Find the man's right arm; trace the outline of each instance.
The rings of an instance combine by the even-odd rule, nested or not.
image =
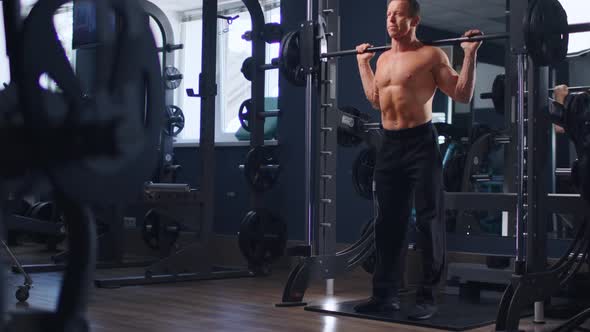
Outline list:
[[[367,98],[370,103],[374,109],[378,110],[380,109],[379,100],[379,94],[375,82],[374,74],[371,66],[370,61],[362,62],[358,62],[359,71],[364,91]]]
[[[367,98],[371,104],[376,110],[380,110],[379,101],[379,96],[378,89],[375,83],[375,79],[373,71],[370,62],[373,57],[374,57],[375,53],[365,52],[371,45],[367,43],[356,46],[357,54],[357,61],[360,75],[364,91]],[[377,67],[379,64],[379,59],[377,62]]]

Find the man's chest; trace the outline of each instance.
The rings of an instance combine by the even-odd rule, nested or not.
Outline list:
[[[377,68],[375,76],[377,87],[384,87],[392,85],[410,85],[414,83],[419,83],[426,79],[432,79],[432,62],[427,59],[423,56],[419,56],[419,54],[410,53],[401,55],[389,56],[382,61]]]

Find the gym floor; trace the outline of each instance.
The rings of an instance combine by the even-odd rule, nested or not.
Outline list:
[[[301,307],[285,308],[277,308],[273,305],[279,300],[288,270],[273,271],[272,276],[264,278],[231,279],[158,285],[126,287],[115,289],[93,289],[88,315],[92,332],[157,331],[175,332],[188,331],[275,331],[288,332],[319,331],[323,332],[358,331],[372,332],[383,331],[435,331],[431,329],[353,318],[327,315],[305,311]],[[61,273],[32,274],[35,283],[27,303],[31,308],[52,309],[56,306],[61,278]],[[339,301],[357,299],[365,297],[371,284],[368,275],[354,272],[335,282],[335,296],[329,301]],[[36,254],[37,250],[28,245],[17,248],[17,252],[25,263],[47,262],[47,256]],[[306,300],[316,304],[327,300],[321,283],[314,283],[306,295]],[[521,320],[521,328],[526,331],[546,331],[557,325],[555,321],[542,325],[533,325],[530,318]],[[22,276],[11,274],[8,281],[8,289],[15,288],[22,283]],[[99,270],[96,274],[102,278],[133,270]],[[470,331],[493,331],[492,325]],[[12,303],[16,302],[12,294],[8,294]],[[19,305],[15,305],[12,309],[19,310]]]

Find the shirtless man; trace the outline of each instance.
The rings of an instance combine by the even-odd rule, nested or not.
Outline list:
[[[442,277],[445,261],[445,230],[442,205],[442,157],[438,147],[437,135],[431,122],[433,96],[437,88],[458,102],[469,103],[474,91],[476,55],[480,42],[461,43],[465,55],[460,76],[453,70],[446,55],[441,49],[423,45],[416,37],[416,28],[420,21],[419,13],[420,7],[416,0],[388,0],[387,15],[387,29],[393,47],[378,58],[375,75],[369,62],[375,55],[366,51],[370,44],[357,45],[357,60],[364,91],[372,106],[381,112],[383,132],[383,141],[378,151],[375,172],[376,191],[379,210],[375,226],[376,261],[372,296],[366,301],[356,306],[355,310],[360,313],[379,312],[390,312],[399,310],[399,301],[396,287],[397,281],[394,267],[398,264],[399,256],[407,229],[415,193],[415,203],[417,214],[418,239],[423,253],[423,282],[417,293],[416,307],[408,317],[412,319],[428,319],[437,311],[433,290]],[[465,36],[471,36],[481,33],[477,30],[466,31]]]

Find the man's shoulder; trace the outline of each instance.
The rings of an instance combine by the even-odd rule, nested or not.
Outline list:
[[[435,62],[445,62],[446,56],[446,54],[441,48],[433,46],[427,45],[423,45],[420,50],[432,61]]]
[[[444,52],[441,48],[434,46],[429,45],[425,45],[423,44],[420,48],[420,50],[426,53],[434,55],[439,55],[444,54]]]
[[[381,63],[383,61],[387,61],[387,60],[389,57],[389,51],[385,51],[377,56],[377,64]]]

